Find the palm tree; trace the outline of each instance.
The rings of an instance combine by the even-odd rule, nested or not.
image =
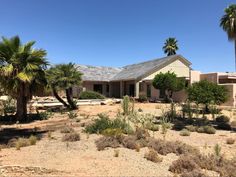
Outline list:
[[[225,13],[221,19],[220,21],[220,25],[227,34],[228,36],[229,41],[234,41],[235,47],[235,71],[236,69],[236,4],[233,4],[231,5],[224,10],[225,12]]]
[[[177,50],[178,50],[178,43],[177,45],[178,41],[174,38],[168,38],[165,43],[163,47],[164,53],[168,55],[166,56],[175,55]]]
[[[47,63],[45,56],[46,56],[46,51],[41,49],[31,49],[35,43],[34,41],[29,42],[23,45],[20,40],[21,39],[17,36],[8,39],[3,37],[0,43],[0,83],[5,93],[11,96],[17,100],[17,106],[16,117],[18,121],[26,120],[27,116],[27,103],[29,99],[31,99],[33,93],[35,92],[39,85],[42,85],[46,83],[44,70],[46,69]]]
[[[66,107],[70,109],[76,109],[77,107],[74,101],[73,102],[72,87],[77,85],[77,86],[81,84],[81,78],[82,74],[79,72],[75,66],[75,64],[70,63],[68,64],[60,64],[50,68],[47,72],[47,74],[48,82],[50,86],[55,97]],[[65,90],[66,93],[67,103],[59,96],[57,92],[60,90]]]

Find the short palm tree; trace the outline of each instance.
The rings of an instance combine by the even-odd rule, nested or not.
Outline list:
[[[35,43],[34,41],[29,42],[25,44],[22,44],[19,37],[16,36],[9,39],[3,37],[0,43],[0,83],[5,93],[11,96],[17,100],[17,109],[16,114],[17,120],[22,121],[26,120],[27,116],[27,102],[31,97],[33,93],[37,90],[38,86],[46,84],[45,74],[44,70],[46,69],[47,63],[45,56],[46,56],[46,51],[41,49],[31,49]]]
[[[79,72],[75,66],[75,64],[70,63],[68,64],[62,64],[56,65],[52,67],[47,71],[47,75],[48,83],[52,90],[55,97],[66,107],[70,109],[76,109],[77,107],[74,101],[73,102],[72,87],[75,86],[79,86],[81,83],[81,78],[82,74]],[[67,102],[69,103],[67,103],[56,93],[60,90],[65,90],[66,94]]]
[[[225,9],[225,13],[221,19],[220,21],[220,25],[227,34],[230,41],[234,41],[235,49],[235,71],[236,69],[236,4],[233,4],[231,5]]]
[[[168,38],[165,43],[163,47],[163,50],[166,55],[167,53],[167,56],[174,55],[175,55],[177,50],[178,50],[178,43],[177,45],[178,41],[174,38]]]

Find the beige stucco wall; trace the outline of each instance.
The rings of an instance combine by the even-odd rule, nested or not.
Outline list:
[[[226,102],[221,105],[226,106],[231,106],[235,107],[236,105],[235,101],[236,91],[236,84],[219,84],[222,85],[228,89],[229,93],[229,97],[227,101],[228,102]]]
[[[179,60],[175,60],[175,61],[166,66],[159,70],[142,79],[143,80],[153,80],[155,76],[156,75],[160,73],[160,72],[164,73],[169,72],[167,71],[174,72],[177,76],[178,77],[190,77],[190,68],[181,61]]]
[[[199,71],[195,71],[191,70],[190,73],[190,84],[194,83],[195,82],[199,82],[201,78],[200,79],[201,72]]]

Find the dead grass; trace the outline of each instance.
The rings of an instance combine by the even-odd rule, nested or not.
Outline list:
[[[62,128],[60,132],[63,133],[70,133],[74,132],[74,129],[70,127],[66,126]]]
[[[71,142],[79,141],[80,139],[80,134],[75,132],[71,132],[73,133],[68,133],[66,134],[62,137],[62,141],[66,141]]]
[[[209,176],[198,170],[194,170],[190,172],[184,172],[184,173],[179,176],[181,177],[209,177]]]
[[[159,163],[162,162],[163,158],[159,157],[158,153],[153,149],[152,150],[150,147],[149,152],[145,153],[144,158],[146,158],[146,159],[155,163]]]

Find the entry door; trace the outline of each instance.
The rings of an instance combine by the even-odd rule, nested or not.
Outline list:
[[[149,84],[147,84],[147,93],[146,94],[149,99],[151,96],[151,85]]]
[[[103,93],[103,89],[102,84],[94,84],[94,91],[99,93],[102,94]]]
[[[129,87],[129,96],[134,97],[134,91],[135,87],[134,84],[130,84]]]

